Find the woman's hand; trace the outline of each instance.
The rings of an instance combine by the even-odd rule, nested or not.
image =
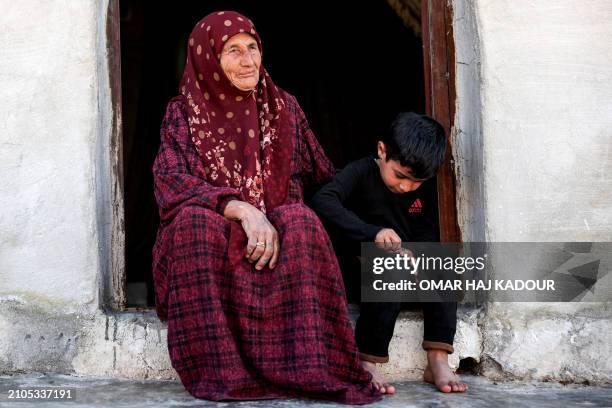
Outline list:
[[[232,200],[226,206],[223,214],[227,219],[240,221],[243,228],[247,236],[248,240],[245,256],[251,263],[257,261],[255,268],[260,271],[269,261],[269,268],[272,269],[276,266],[279,255],[280,249],[278,234],[276,230],[266,217],[264,213],[250,204],[239,200]]]
[[[378,232],[375,238],[375,242],[378,247],[385,250],[398,251],[401,247],[401,239],[397,233],[392,229],[388,228],[384,228]]]

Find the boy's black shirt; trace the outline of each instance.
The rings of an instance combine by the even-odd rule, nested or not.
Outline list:
[[[335,234],[329,233],[333,241],[334,236],[342,239],[334,244],[340,262],[342,266],[349,300],[360,301],[361,280],[355,278],[359,277],[360,263],[356,261],[355,255],[360,253],[360,242],[373,241],[377,233],[384,227],[394,229],[404,242],[438,242],[437,230],[437,210],[435,190],[435,179],[425,182],[415,191],[402,194],[395,194],[386,187],[381,177],[379,167],[373,157],[366,157],[349,164],[314,196],[310,204],[323,220],[327,227],[332,227]],[[401,309],[401,304],[397,302],[361,302],[360,315],[356,323],[356,341],[360,352],[370,357],[388,358],[388,350],[393,334],[396,321]],[[421,303],[424,319],[424,348],[426,342],[445,344],[452,350],[456,326],[456,314],[457,304],[453,302],[436,302],[434,303]],[[343,262],[341,254],[348,255]]]
[[[437,233],[435,194],[431,194],[431,183],[426,182],[418,189],[412,192],[401,194],[396,194],[390,191],[383,182],[378,165],[373,157],[366,157],[349,164],[342,170],[312,198],[311,205],[326,224],[330,224],[341,232],[345,237],[358,242],[372,242],[379,231],[383,228],[392,228],[404,242],[434,242],[438,240]]]

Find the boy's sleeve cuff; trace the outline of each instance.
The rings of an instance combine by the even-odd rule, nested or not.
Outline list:
[[[367,241],[371,241],[372,242],[375,240],[376,236],[383,228],[378,226],[370,225],[366,225],[364,228],[364,234],[366,238]]]

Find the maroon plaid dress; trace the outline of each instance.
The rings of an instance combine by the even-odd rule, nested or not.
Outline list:
[[[285,204],[268,211],[266,215],[278,231],[281,248],[278,265],[273,271],[268,268],[258,271],[244,258],[233,268],[228,258],[228,243],[231,223],[221,215],[227,201],[237,198],[235,188],[213,186],[206,181],[205,169],[189,134],[186,102],[179,96],[169,103],[161,131],[161,146],[154,165],[155,193],[160,210],[161,222],[154,250],[153,268],[157,315],[168,323],[168,346],[172,364],[187,390],[195,397],[213,400],[233,400],[293,397],[320,398],[348,404],[366,404],[381,398],[370,385],[371,375],[362,369],[348,315],[341,275],[330,241],[317,216],[303,204],[302,191],[305,186],[323,183],[331,177],[333,168],[309,128],[306,120],[294,97],[284,93],[288,111],[294,119],[293,148],[287,200]]]

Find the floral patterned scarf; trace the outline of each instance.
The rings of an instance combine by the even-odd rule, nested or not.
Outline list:
[[[258,86],[252,91],[243,91],[235,87],[225,75],[220,64],[221,53],[226,40],[239,33],[245,32],[253,36],[263,54],[260,38],[251,20],[234,11],[220,11],[208,15],[197,23],[189,38],[186,64],[180,86],[180,92],[186,98],[190,133],[203,162],[209,182],[216,186],[232,187],[239,190],[242,199],[264,212],[284,203],[287,194],[292,146],[292,120],[286,108],[282,92],[275,84],[261,64]]]

